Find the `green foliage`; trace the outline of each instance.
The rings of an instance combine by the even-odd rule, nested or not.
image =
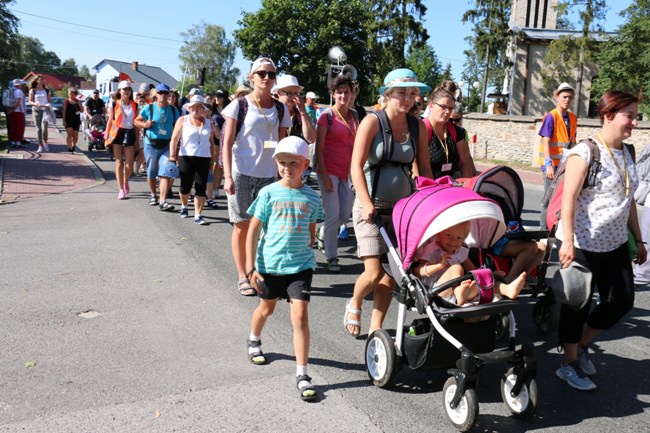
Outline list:
[[[91,73],[87,65],[82,65],[78,70],[78,75],[82,77],[86,80],[93,80],[96,78]]]
[[[243,13],[242,18],[239,22],[240,28],[234,32],[235,42],[241,47],[244,57],[252,61],[260,56],[267,56],[275,61],[279,73],[287,73],[297,76],[301,85],[305,87],[305,91],[313,91],[321,95],[326,94],[327,73],[330,63],[327,56],[330,48],[336,45],[341,46],[347,54],[347,63],[357,68],[361,85],[360,101],[367,101],[370,93],[368,86],[364,85],[372,75],[369,67],[370,55],[366,25],[370,18],[367,2],[360,0],[350,0],[342,2],[335,0],[262,0],[261,8],[257,12]]]
[[[375,0],[371,10],[371,19],[368,23],[369,44],[372,51],[373,68],[377,76],[383,77],[389,72],[394,69],[406,66],[405,50],[407,45],[414,48],[424,48],[429,36],[422,22],[427,9],[421,0]]]
[[[79,70],[75,60],[73,58],[69,58],[62,62],[60,69],[60,73],[66,75],[79,76]]]
[[[184,71],[187,66],[189,81],[196,82],[196,74],[204,67],[206,68],[205,83],[202,89],[206,92],[213,92],[220,87],[228,88],[234,83],[240,71],[233,67],[236,49],[234,43],[227,39],[225,31],[221,26],[203,23],[195,25],[186,32],[181,33],[184,43],[179,52],[179,57]]]
[[[10,61],[15,60],[17,53],[17,45],[19,20],[8,10],[9,5],[13,4],[15,0],[0,0],[0,86],[6,86],[9,80],[16,77],[15,64]]]
[[[628,8],[620,13],[627,21],[617,29],[617,34],[604,43],[598,57],[598,63],[600,67],[599,75],[593,84],[592,91],[592,100],[597,101],[607,90],[622,90],[637,95],[650,88],[650,40],[650,0],[635,0]],[[643,101],[640,110],[650,116],[650,103]]]
[[[414,71],[419,79],[421,81],[434,88],[443,81],[442,76],[443,72],[441,63],[435,53],[435,49],[427,44],[422,46],[417,46],[411,45],[409,48],[405,63],[406,67]]]

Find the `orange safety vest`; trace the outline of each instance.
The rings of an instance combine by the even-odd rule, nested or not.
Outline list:
[[[564,148],[568,148],[576,143],[577,118],[575,114],[569,111],[570,138],[563,117],[557,108],[546,114],[546,116],[552,115],[554,119],[554,128],[552,137],[550,139],[550,156],[555,167],[559,166],[562,158]],[[544,153],[543,142],[540,141],[539,152],[539,162],[540,166],[544,166]]]
[[[112,143],[117,135],[118,131],[122,124],[122,119],[123,115],[122,108],[122,104],[117,100],[113,107],[113,118],[109,120],[109,124],[107,140],[106,139],[107,144]],[[134,115],[134,120],[138,114],[136,102],[132,101],[130,102]]]

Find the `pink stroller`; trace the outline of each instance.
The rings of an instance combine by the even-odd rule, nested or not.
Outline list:
[[[475,388],[480,368],[487,363],[505,363],[509,366],[501,382],[501,395],[513,416],[526,420],[534,414],[538,401],[538,395],[535,377],[536,370],[532,344],[515,347],[515,321],[511,310],[519,302],[510,300],[461,307],[444,301],[438,294],[466,280],[478,278],[472,273],[428,289],[409,271],[417,248],[439,232],[461,222],[470,221],[472,229],[466,241],[467,247],[489,247],[506,232],[501,209],[497,203],[468,189],[453,185],[452,178],[444,177],[435,181],[428,179],[418,179],[418,190],[412,195],[399,201],[395,206],[392,216],[397,240],[397,249],[380,222],[380,232],[389,248],[388,257],[390,271],[398,285],[395,295],[399,305],[395,340],[383,328],[375,331],[367,338],[365,358],[368,375],[377,387],[388,387],[394,379],[399,365],[406,365],[411,369],[448,368],[451,375],[443,387],[443,403],[448,420],[460,431],[467,431],[474,425],[478,412],[478,402]],[[508,348],[495,350],[497,318],[501,314],[510,314],[510,340]],[[407,311],[415,312],[420,316],[406,326]]]

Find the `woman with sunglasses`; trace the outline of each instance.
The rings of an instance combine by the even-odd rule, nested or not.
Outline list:
[[[385,227],[391,227],[390,217],[394,204],[414,191],[412,176],[432,177],[428,158],[426,129],[422,122],[407,115],[416,97],[422,91],[429,91],[430,87],[418,81],[416,74],[408,69],[398,69],[389,73],[384,80],[384,85],[379,89],[386,101],[385,114],[389,122],[393,140],[393,150],[388,161],[381,165],[384,146],[384,135],[380,127],[379,113],[369,114],[361,123],[356,135],[350,169],[350,174],[356,194],[353,210],[353,220],[358,248],[358,256],[363,260],[364,270],[355,283],[353,297],[345,304],[344,325],[347,332],[356,337],[361,334],[361,309],[363,300],[370,292],[374,292],[370,332],[381,328],[391,300],[391,295],[395,282],[383,269],[380,258],[387,248],[374,221],[376,216],[380,212]],[[418,129],[417,141],[410,132],[409,123],[415,123]]]
[[[51,96],[50,91],[45,87],[45,83],[43,77],[39,76],[31,83],[29,93],[29,102],[32,106],[33,118],[33,122],[37,129],[38,147],[37,153],[49,150],[48,143],[48,128],[49,124],[47,118],[46,112],[50,110]]]
[[[106,128],[107,134],[106,144],[110,146],[113,150],[116,164],[116,178],[119,190],[118,195],[118,200],[123,200],[130,191],[128,180],[133,172],[133,167],[135,155],[135,145],[137,134],[137,130],[134,124],[134,121],[138,113],[136,104],[133,98],[133,92],[130,82],[123,80],[118,85],[118,90],[115,101],[108,113],[108,120]]]
[[[449,121],[451,114],[456,106],[453,94],[445,88],[437,87],[431,94],[429,98],[429,115],[424,121],[429,136],[429,156],[434,179],[445,175],[468,178],[472,177],[477,173],[466,141],[465,130]]]
[[[68,89],[68,97],[64,102],[62,109],[62,116],[63,124],[67,134],[66,141],[68,150],[71,154],[74,153],[74,148],[78,140],[80,126],[81,122],[80,113],[82,110],[81,106],[77,98],[78,92],[76,88],[72,87]]]
[[[278,141],[286,136],[287,130],[292,125],[288,107],[272,98],[272,90],[276,77],[276,66],[270,58],[259,58],[253,62],[248,77],[253,89],[250,94],[234,100],[221,112],[225,119],[223,150],[224,189],[228,199],[229,218],[233,226],[231,242],[233,256],[238,275],[237,287],[241,295],[254,296],[256,292],[246,275],[246,240],[251,216],[246,212],[263,187],[272,183],[277,179],[278,171],[272,156]],[[247,110],[244,118],[239,120],[240,104],[246,104]]]

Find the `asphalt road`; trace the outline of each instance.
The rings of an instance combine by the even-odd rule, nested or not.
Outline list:
[[[118,202],[111,161],[98,152],[95,159],[108,181],[105,185],[0,207],[0,432],[402,432],[453,432],[442,410],[442,387],[448,376],[445,371],[400,371],[392,389],[378,389],[369,382],[364,365],[364,339],[353,339],[344,332],[342,319],[345,302],[362,267],[356,258],[353,238],[340,244],[342,274],[328,275],[319,252],[310,311],[311,334],[310,373],[323,398],[314,405],[300,402],[295,386],[291,330],[287,304],[280,304],[262,336],[270,365],[259,367],[249,364],[245,343],[256,298],[244,298],[235,292],[236,278],[229,247],[230,231],[225,208],[205,211],[209,226],[200,226],[148,206],[144,178],[133,179],[130,199]],[[558,431],[567,432],[650,432],[649,294],[647,286],[638,290],[634,311],[596,342],[597,391],[589,393],[575,391],[554,376],[561,357],[556,350],[556,336],[541,336],[532,324],[531,311],[534,300],[525,295],[516,311],[519,341],[534,343],[538,365],[539,407],[533,420],[525,423],[512,418],[501,400],[499,381],[506,367],[491,364],[482,370],[477,389],[481,410],[474,432]],[[539,186],[526,189],[525,223],[535,226],[538,216]],[[396,309],[393,304],[385,327],[395,328]],[[371,302],[364,303],[363,328],[369,323]]]

